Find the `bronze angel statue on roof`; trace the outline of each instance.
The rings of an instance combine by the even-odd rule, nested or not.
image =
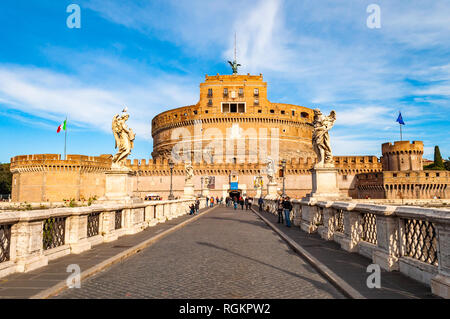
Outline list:
[[[122,112],[122,117],[117,114],[113,117],[112,126],[112,130],[114,135],[115,141],[115,148],[119,148],[117,152],[114,156],[112,160],[113,166],[118,167],[125,167],[124,162],[127,157],[131,152],[131,151],[134,146],[135,134],[132,129],[127,126],[126,122],[129,118],[129,114],[127,114],[127,107]]]
[[[241,65],[240,63],[239,65],[235,59],[233,62],[229,61],[227,62],[231,65],[233,72],[233,74],[237,74],[238,72],[238,67],[242,66]]]

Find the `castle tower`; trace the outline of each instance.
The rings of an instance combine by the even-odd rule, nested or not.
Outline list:
[[[412,143],[409,141],[395,141],[394,144],[390,143],[390,142],[382,144],[382,157],[381,159],[382,163],[383,171],[418,171],[423,170],[422,155],[423,157],[423,141],[412,141]]]

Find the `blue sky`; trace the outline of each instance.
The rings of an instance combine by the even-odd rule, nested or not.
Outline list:
[[[233,57],[234,33],[237,32],[238,61],[242,64],[241,73],[263,74],[269,85],[269,99],[274,102],[282,102],[337,111],[338,120],[331,133],[334,155],[380,155],[382,142],[399,140],[399,128],[395,121],[400,109],[406,124],[403,128],[404,140],[424,140],[426,158],[432,158],[434,146],[439,145],[444,159],[450,156],[449,120],[450,72],[450,2],[446,0],[423,1],[273,0],[229,1],[137,0],[131,1],[109,0],[2,0],[0,7],[0,130],[3,146],[0,150],[0,162],[7,162],[15,155],[39,153],[63,153],[64,135],[55,133],[57,126],[69,116],[68,154],[96,155],[114,153],[114,141],[110,130],[112,116],[128,105],[130,116],[129,126],[138,134],[131,158],[149,158],[152,150],[150,121],[158,112],[198,102],[199,86],[206,74],[227,74],[231,71],[225,61]],[[68,29],[66,7],[73,3],[81,6],[81,29]],[[367,28],[367,6],[374,3],[381,7],[381,29]]]

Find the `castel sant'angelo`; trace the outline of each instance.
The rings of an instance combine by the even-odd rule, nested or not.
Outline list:
[[[282,187],[282,179],[277,172],[285,166],[285,190],[290,197],[300,198],[312,191],[311,171],[317,159],[312,146],[313,120],[314,114],[313,109],[297,105],[272,102],[267,99],[267,84],[261,75],[206,75],[204,82],[200,84],[200,97],[197,104],[169,110],[158,115],[150,122],[154,145],[151,159],[127,160],[127,165],[133,172],[133,195],[143,198],[149,194],[158,194],[164,198],[168,196],[172,170],[173,194],[182,197],[185,180],[185,161],[192,161],[195,195],[206,192],[212,196],[225,197],[231,192],[256,196],[256,182],[262,180],[262,197],[267,183],[266,166],[268,158],[274,160],[279,193]],[[421,199],[450,197],[448,171],[423,171],[422,159],[423,143],[419,141],[401,141],[382,144],[382,157],[370,156],[334,156],[333,160],[338,172],[338,187],[341,194],[355,198],[391,199],[400,197]],[[103,196],[105,192],[105,173],[111,169],[111,155],[92,156],[68,155],[64,161],[59,154],[19,155],[10,160],[13,176],[12,201],[32,202],[59,201],[72,198],[77,200]],[[171,170],[169,160],[175,161]]]

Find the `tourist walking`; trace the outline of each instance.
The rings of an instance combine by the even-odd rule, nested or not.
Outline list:
[[[239,203],[241,206],[241,210],[245,209],[244,208],[244,199],[241,197],[240,196]]]
[[[277,204],[278,221],[277,223],[284,223],[283,218],[283,203],[281,199],[282,198],[278,198],[276,202]]]
[[[262,212],[262,207],[264,202],[262,197],[261,196],[258,200],[259,210],[259,212]]]
[[[197,197],[195,204],[195,211],[197,215],[199,213],[199,209],[200,203],[199,199]]]
[[[285,215],[286,222],[286,226],[289,227],[291,227],[290,218],[290,213],[292,210],[292,204],[289,197],[287,196],[286,196],[283,201],[283,207]]]
[[[236,210],[238,205],[238,198],[235,196],[233,200],[234,210]]]
[[[211,197],[210,200],[210,207],[213,207],[214,205],[214,197]]]
[[[248,210],[248,198],[246,197],[244,201],[245,206],[245,210]]]

